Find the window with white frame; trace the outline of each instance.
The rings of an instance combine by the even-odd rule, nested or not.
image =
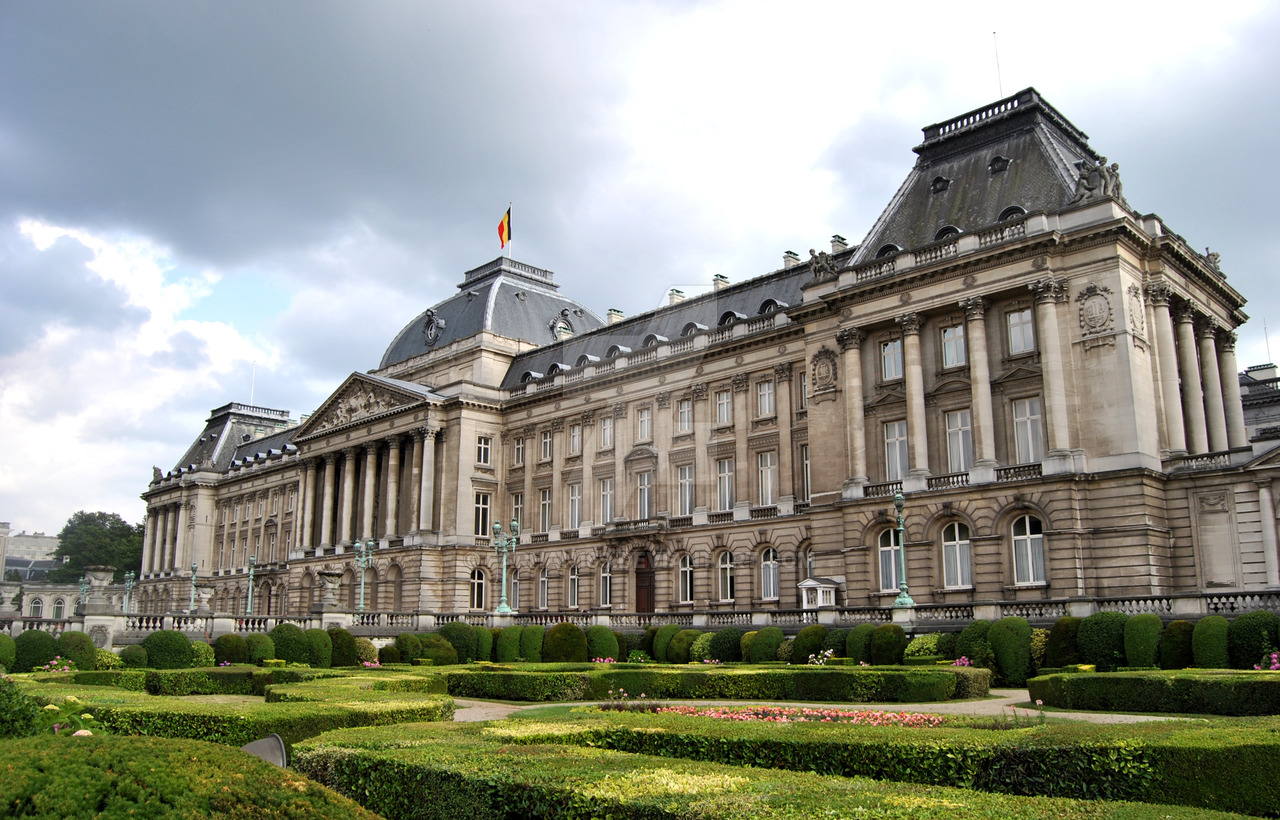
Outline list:
[[[29,608],[29,617],[36,618],[43,618],[43,600],[37,597],[32,599]]]
[[[1012,526],[1015,579],[1015,584],[1043,584],[1046,580],[1042,522],[1038,517],[1025,515],[1015,519]]]
[[[761,555],[761,598],[767,600],[776,600],[779,596],[778,554],[774,548],[766,548]]]
[[[637,425],[636,429],[637,435],[637,441],[648,441],[652,439],[652,412],[650,407],[641,407],[637,409]]]
[[[525,440],[523,437],[516,437],[513,441],[513,454],[512,462],[513,466],[519,466],[524,464]]]
[[[967,472],[973,465],[973,445],[971,411],[967,408],[960,410],[946,412],[944,416],[948,454],[949,472],[954,473]]]
[[[600,449],[606,450],[611,449],[614,445],[614,420],[610,415],[599,419],[600,433]]]
[[[882,380],[889,381],[903,378],[903,351],[901,339],[895,339],[881,343]]]
[[[286,511],[293,511],[295,508],[295,492],[293,489],[289,489],[287,497],[287,502]]]
[[[232,522],[238,521],[240,508],[240,506],[238,503],[233,506],[232,515]]]
[[[570,427],[570,435],[569,439],[570,453],[575,455],[581,453],[582,449],[582,426],[579,424],[572,424]]]
[[[469,608],[473,610],[481,610],[485,609],[485,574],[482,569],[478,568],[472,571],[470,578],[470,593]]]
[[[577,608],[578,604],[579,590],[579,574],[577,564],[569,566],[567,586],[566,604],[568,608]]]
[[[684,555],[680,560],[678,586],[680,603],[692,603],[694,599],[694,570],[692,556]]]
[[[907,425],[905,420],[884,423],[884,432],[886,476],[887,481],[896,481],[901,480],[908,474],[908,458]]]
[[[523,525],[524,520],[523,497],[523,493],[513,493],[511,505],[512,509],[512,520],[519,525]]]
[[[811,483],[810,448],[808,444],[803,444],[799,446],[800,462],[800,485],[799,500],[803,502],[809,502],[811,494]]]
[[[773,381],[763,381],[757,383],[756,387],[757,397],[757,417],[770,417],[776,415],[776,408],[775,385]]]
[[[550,488],[539,489],[539,532],[548,532],[550,528],[552,516],[552,492]]]
[[[682,433],[691,432],[693,429],[693,404],[692,399],[680,399],[677,404],[677,432]]]
[[[568,501],[569,505],[567,525],[569,529],[576,529],[581,525],[582,515],[582,488],[581,484],[576,482],[568,484]]]
[[[273,514],[279,514],[279,508],[280,494],[277,492],[273,492],[271,496],[271,510]]]
[[[599,481],[600,497],[600,509],[601,523],[606,525],[612,523],[615,517],[614,506],[614,478],[604,478]]]
[[[552,457],[552,432],[549,430],[540,432],[540,461],[549,461]]]
[[[901,560],[898,548],[900,544],[900,535],[898,529],[887,529],[880,534],[879,541],[880,591],[885,592],[891,592],[899,589],[901,566]]]
[[[725,425],[733,423],[733,403],[732,392],[729,390],[720,390],[715,393],[716,413],[716,421],[717,425]]]
[[[1025,308],[1020,310],[1009,311],[1006,315],[1008,337],[1008,348],[1010,356],[1033,352],[1036,348],[1031,308]]]
[[[51,615],[52,619],[63,619],[65,616],[65,600],[60,597],[54,600]]]
[[[734,505],[734,459],[720,459],[716,461],[717,467],[717,511],[729,511]]]
[[[492,438],[489,436],[482,435],[477,437],[476,442],[476,463],[482,465],[489,465],[491,462],[491,456]]]
[[[734,570],[734,560],[731,552],[723,552],[718,558],[719,591],[720,601],[734,601],[735,595]]]
[[[1014,425],[1015,451],[1015,461],[1019,464],[1034,463],[1043,460],[1044,452],[1042,417],[1040,397],[1036,396],[1012,401],[1012,410]]]
[[[637,518],[642,521],[653,516],[653,473],[649,471],[637,473]]]
[[[682,465],[677,468],[677,474],[678,514],[684,516],[691,515],[695,506],[694,465]]]
[[[797,409],[804,410],[808,408],[807,371],[802,369],[797,372]]]
[[[778,459],[776,451],[768,451],[757,454],[759,501],[760,506],[769,506],[775,504],[777,499],[778,479]]]
[[[538,575],[538,594],[537,607],[540,609],[547,609],[548,605],[549,583],[548,573],[546,567],[540,567]]]
[[[510,593],[508,597],[508,605],[513,610],[519,610],[520,590],[520,579],[518,571],[512,573],[510,581]]]
[[[474,495],[474,536],[490,536],[491,506],[492,497],[490,493],[477,491]]]
[[[966,524],[955,522],[943,527],[943,547],[944,587],[949,588],[967,588],[972,586],[970,531]]]
[[[967,362],[964,325],[953,325],[942,329],[941,333],[942,345],[943,367],[948,368],[964,366]]]
[[[601,565],[599,582],[600,588],[600,606],[605,607],[610,607],[612,599],[612,580],[611,563],[606,562]]]

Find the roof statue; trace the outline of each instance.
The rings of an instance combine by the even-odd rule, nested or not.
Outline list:
[[[1122,193],[1122,186],[1118,173],[1118,163],[1107,164],[1107,156],[1097,161],[1086,159],[1073,163],[1079,172],[1074,196],[1068,204],[1093,201],[1105,198],[1111,198],[1127,205]]]

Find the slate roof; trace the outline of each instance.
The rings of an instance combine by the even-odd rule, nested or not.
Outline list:
[[[240,452],[242,448],[249,447],[257,441],[274,440],[287,433],[292,424],[288,411],[231,403],[212,410],[203,431],[178,461],[171,472],[176,472],[207,464],[219,472],[225,472],[235,459],[245,457]],[[259,434],[260,430],[281,431],[264,437]],[[246,435],[252,437],[248,445],[243,441]]]
[[[500,256],[491,262],[467,272],[458,294],[429,308],[404,327],[387,348],[378,369],[382,369],[484,331],[540,345],[556,341],[554,326],[557,320],[566,320],[575,334],[594,330],[606,324],[598,315],[580,303],[560,295],[552,272]],[[430,323],[438,335],[430,341],[427,331]]]

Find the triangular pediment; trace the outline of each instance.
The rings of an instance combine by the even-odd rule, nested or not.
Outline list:
[[[1020,379],[1035,378],[1041,377],[1042,373],[1039,367],[1034,367],[1023,364],[1016,364],[1008,369],[992,380],[993,384],[1015,381]]]
[[[300,426],[295,441],[348,428],[400,412],[412,407],[428,404],[434,395],[429,388],[411,383],[358,373],[353,373],[340,385],[311,417]]]
[[[895,388],[881,391],[871,400],[866,403],[867,408],[872,408],[884,405],[904,402],[906,399],[905,389]]]
[[[1267,468],[1280,467],[1280,441],[1275,441],[1272,448],[1256,457],[1246,465],[1246,469],[1263,469]]]

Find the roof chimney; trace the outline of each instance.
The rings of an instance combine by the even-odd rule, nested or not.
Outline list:
[[[800,264],[800,257],[796,252],[789,250],[784,252],[783,257],[783,265],[784,269],[788,269]]]
[[[846,239],[839,235],[833,235],[831,238],[831,254],[837,254],[845,250],[849,247]]]
[[[671,288],[668,295],[669,301],[669,305],[674,305],[683,302],[685,298],[683,291],[676,288]]]
[[[609,308],[607,314],[607,321],[608,325],[613,325],[622,322],[625,318],[623,313],[621,310],[614,308]]]
[[[719,291],[728,287],[730,283],[727,276],[723,274],[715,274],[712,281],[713,291]]]

